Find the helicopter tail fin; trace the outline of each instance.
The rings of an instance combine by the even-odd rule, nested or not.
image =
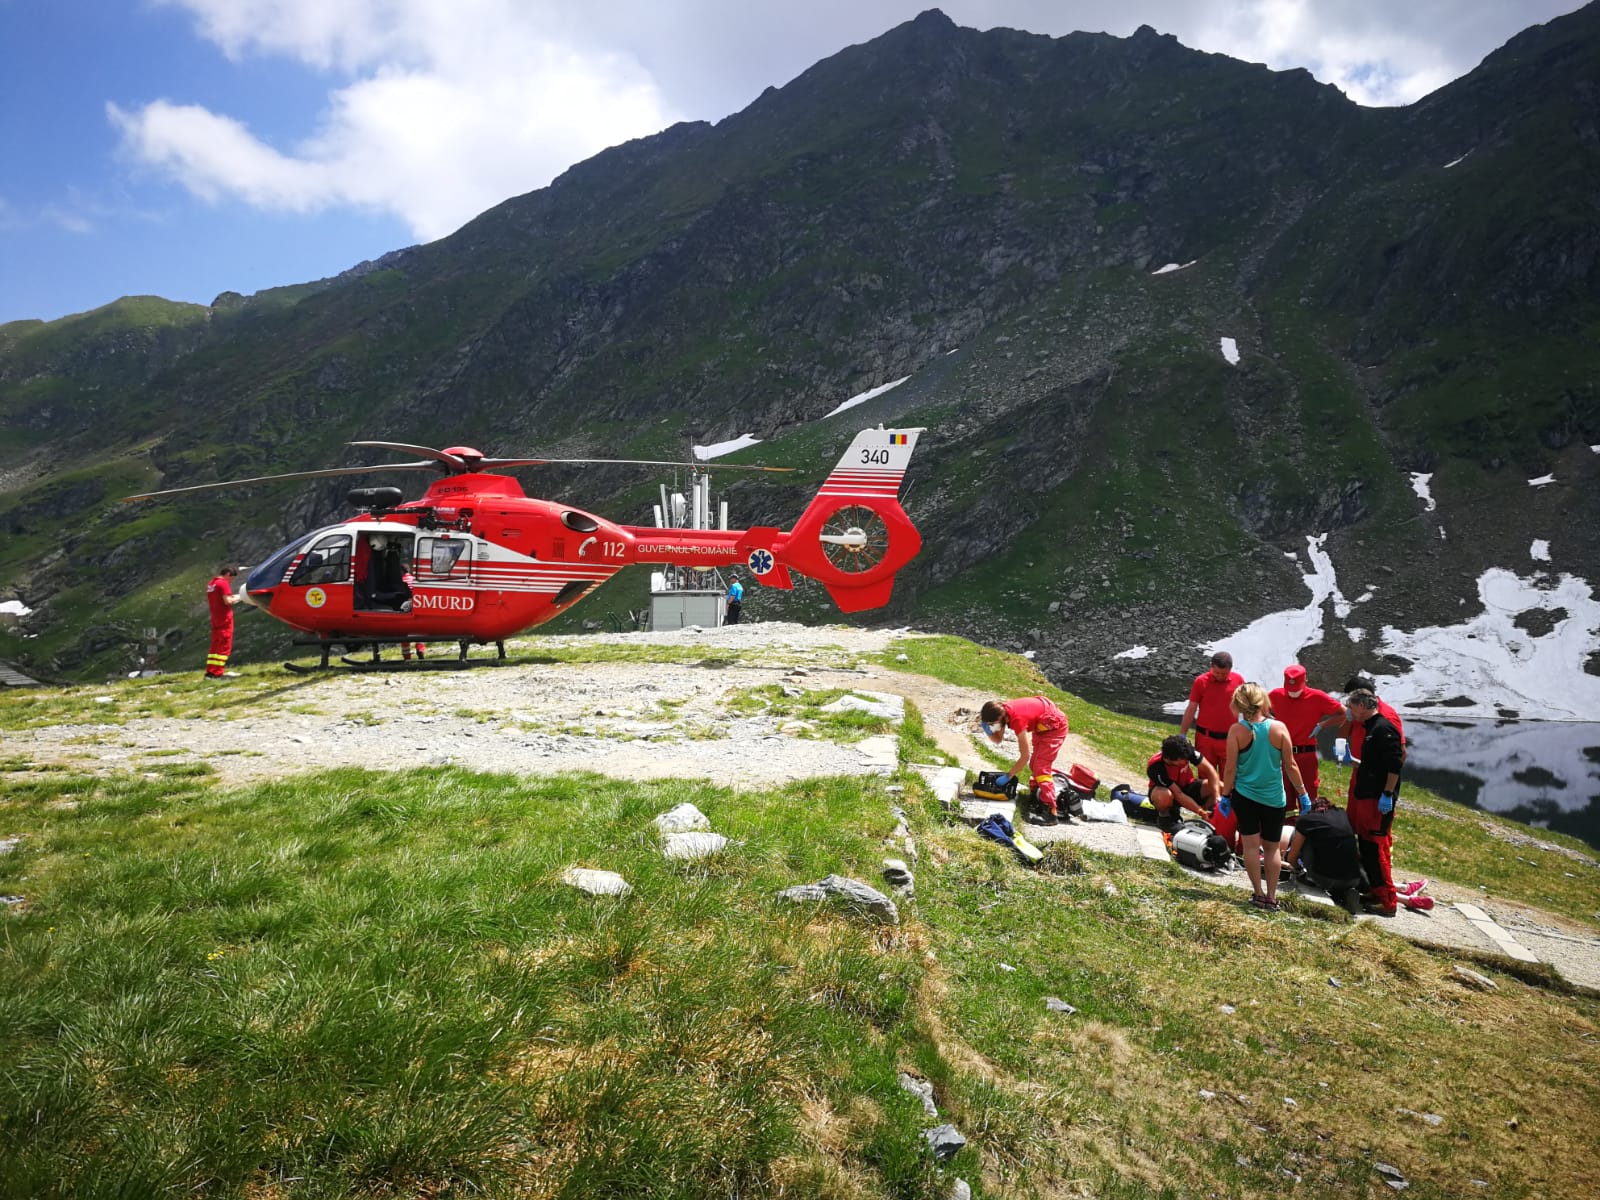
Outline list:
[[[824,584],[841,611],[852,612],[881,607],[889,600],[896,572],[920,550],[921,537],[898,501],[903,479],[923,428],[885,429],[881,427],[859,432],[784,542],[781,561]]]
[[[805,515],[834,499],[852,499],[868,503],[881,500],[896,501],[907,467],[923,429],[885,429],[880,427],[859,432],[822,486]]]

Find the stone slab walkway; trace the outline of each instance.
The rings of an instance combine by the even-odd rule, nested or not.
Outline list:
[[[1393,919],[1362,914],[1357,920],[1377,922],[1386,930],[1420,944],[1500,955],[1524,963],[1545,962],[1572,984],[1600,990],[1600,937],[1584,937],[1544,924],[1520,907],[1449,901],[1436,895],[1436,907],[1425,914],[1402,907]],[[1204,871],[1185,867],[1171,860],[1159,831],[1143,823],[1075,822],[1053,826],[1023,826],[1026,838],[1043,848],[1062,841],[1101,852],[1165,862],[1199,883],[1222,890],[1231,889],[1243,898],[1251,888],[1242,866],[1223,871]],[[971,800],[960,793],[953,771],[924,772],[940,801],[957,814]],[[1330,906],[1334,902],[1319,889],[1303,888],[1291,882],[1280,886],[1279,893]],[[971,769],[989,769],[974,752]]]

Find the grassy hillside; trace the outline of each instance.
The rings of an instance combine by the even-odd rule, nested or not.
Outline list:
[[[1600,1104],[1600,1005],[1538,971],[1480,960],[1496,991],[1469,991],[1450,974],[1453,961],[1316,907],[1260,916],[1167,866],[1054,847],[1037,873],[942,816],[917,777],[811,780],[768,792],[741,792],[692,780],[626,784],[591,775],[513,778],[445,768],[389,773],[345,769],[234,790],[215,785],[206,765],[151,760],[132,773],[93,777],[7,759],[0,836],[22,840],[0,859],[0,893],[25,895],[0,921],[0,1196],[147,1195],[177,1190],[247,1197],[384,1195],[945,1197],[957,1177],[982,1196],[1388,1195],[1375,1164],[1397,1165],[1417,1196],[1581,1195],[1600,1163],[1581,1115]],[[873,882],[900,802],[922,853],[900,926],[874,926],[822,908],[778,905],[776,890],[836,872]],[[174,679],[114,684],[106,714],[242,719],[272,703],[314,704],[318,683],[250,670],[226,696]],[[897,644],[887,662],[1007,695],[1046,687],[1027,662],[950,638]],[[658,854],[649,819],[687,799],[736,843],[710,865],[672,865]],[[1142,758],[1151,730],[1063,694],[1076,728],[1130,766]],[[930,1082],[940,1114],[968,1138],[967,1148],[941,1166],[921,1142],[932,1120],[896,1080],[904,1072]],[[89,700],[83,691],[0,694],[0,725],[62,720]],[[1485,852],[1442,819],[1426,865],[1433,874],[1474,879]],[[1594,918],[1600,897],[1588,878],[1556,896],[1512,870],[1493,889]],[[556,882],[573,863],[622,871],[635,890],[623,900],[592,900]],[[1411,801],[1398,853],[1416,853],[1431,834],[1427,802]],[[902,733],[905,757],[926,756],[915,712]],[[596,648],[645,661],[673,649]]]

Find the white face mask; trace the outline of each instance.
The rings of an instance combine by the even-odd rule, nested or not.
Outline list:
[[[1291,698],[1297,699],[1302,697],[1305,693],[1303,688],[1299,690],[1289,691],[1286,694]]]

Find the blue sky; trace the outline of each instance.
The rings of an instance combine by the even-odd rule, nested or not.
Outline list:
[[[504,198],[543,186],[567,166],[611,145],[682,119],[720,119],[846,45],[870,39],[928,6],[928,0],[812,0],[804,6],[747,0],[31,0],[0,0],[0,320],[55,318],[137,293],[205,303],[224,290],[244,292],[328,276],[392,249],[440,237]],[[1302,65],[1363,103],[1408,103],[1469,69],[1520,28],[1579,7],[1570,0],[952,0],[940,6],[959,23],[981,28],[1003,25],[1056,35],[1086,28],[1124,36],[1144,22],[1191,45],[1282,68]]]

